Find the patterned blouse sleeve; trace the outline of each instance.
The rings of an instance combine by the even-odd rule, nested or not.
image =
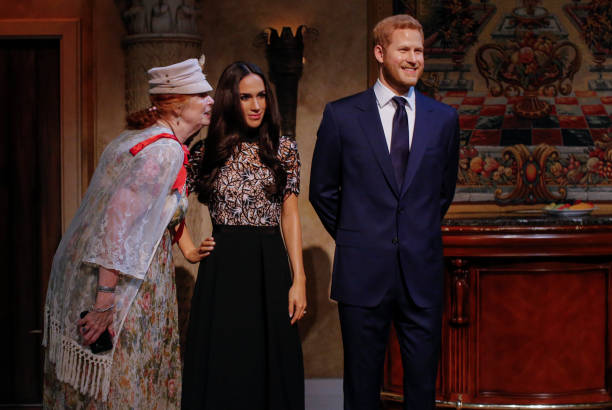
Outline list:
[[[288,195],[292,193],[299,196],[300,188],[300,171],[301,165],[296,141],[284,136],[280,140],[279,148],[280,156],[283,165],[287,172],[287,182],[284,195]]]
[[[198,169],[203,158],[204,152],[204,141],[200,139],[190,150],[190,152],[188,164],[186,165],[187,173],[187,188],[189,193],[195,192],[196,187],[197,183],[198,173]]]

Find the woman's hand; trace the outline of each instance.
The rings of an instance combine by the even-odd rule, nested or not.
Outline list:
[[[187,225],[184,225],[182,233],[178,241],[178,245],[184,257],[191,263],[197,263],[209,255],[214,248],[215,244],[213,237],[208,237],[202,241],[199,246],[195,246],[191,238]]]
[[[82,319],[77,322],[79,326],[79,331],[83,338],[83,345],[89,345],[96,341],[104,331],[108,328],[110,334],[114,338],[115,334],[112,325],[114,313],[114,309],[103,313],[94,312],[90,312]]]
[[[291,325],[295,324],[298,320],[302,319],[306,311],[307,304],[306,289],[305,279],[295,279],[294,282],[289,291],[289,315],[291,319]]]
[[[289,315],[291,319],[291,324],[294,324],[304,316],[307,303],[306,292],[306,277],[304,271],[302,255],[301,225],[299,220],[298,203],[297,196],[292,193],[284,199],[281,211],[281,227],[293,274],[293,284],[289,291]]]
[[[83,345],[89,345],[97,340],[104,331],[108,328],[111,335],[114,339],[115,333],[112,326],[114,315],[114,308],[102,313],[91,311],[83,318],[76,323],[79,327],[79,333],[83,336]],[[97,297],[95,307],[97,309],[104,309],[109,306],[114,304],[114,293],[104,293],[100,292]]]
[[[215,244],[213,237],[206,237],[201,243],[198,247],[194,247],[187,251],[184,255],[187,260],[191,263],[196,263],[200,261],[204,258],[208,256],[214,248]]]

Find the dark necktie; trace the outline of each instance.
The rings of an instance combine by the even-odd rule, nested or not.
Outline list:
[[[408,161],[410,150],[410,144],[408,123],[408,119],[405,106],[406,100],[401,97],[395,96],[393,99],[397,106],[396,112],[393,118],[392,134],[390,152],[391,160],[394,170],[397,183],[401,189],[405,172]]]

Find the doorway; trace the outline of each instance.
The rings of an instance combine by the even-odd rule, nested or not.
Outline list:
[[[4,181],[0,186],[0,232],[1,238],[2,284],[0,288],[0,317],[3,330],[0,345],[0,351],[4,355],[0,372],[0,407],[38,407],[42,401],[42,372],[43,356],[41,347],[43,322],[42,311],[52,259],[61,236],[62,224],[60,97],[60,38],[4,38],[0,37],[0,122],[3,126],[0,149],[0,172]]]

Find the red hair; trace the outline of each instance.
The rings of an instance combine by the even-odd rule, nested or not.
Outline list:
[[[127,129],[144,129],[149,127],[156,123],[159,119],[163,119],[174,116],[178,116],[182,106],[191,95],[181,94],[150,94],[151,107],[131,113],[126,116]]]
[[[384,48],[391,42],[391,37],[394,31],[400,29],[411,29],[418,30],[424,41],[424,34],[423,27],[417,19],[407,14],[399,14],[387,17],[377,23],[373,30],[373,46],[380,45]]]

